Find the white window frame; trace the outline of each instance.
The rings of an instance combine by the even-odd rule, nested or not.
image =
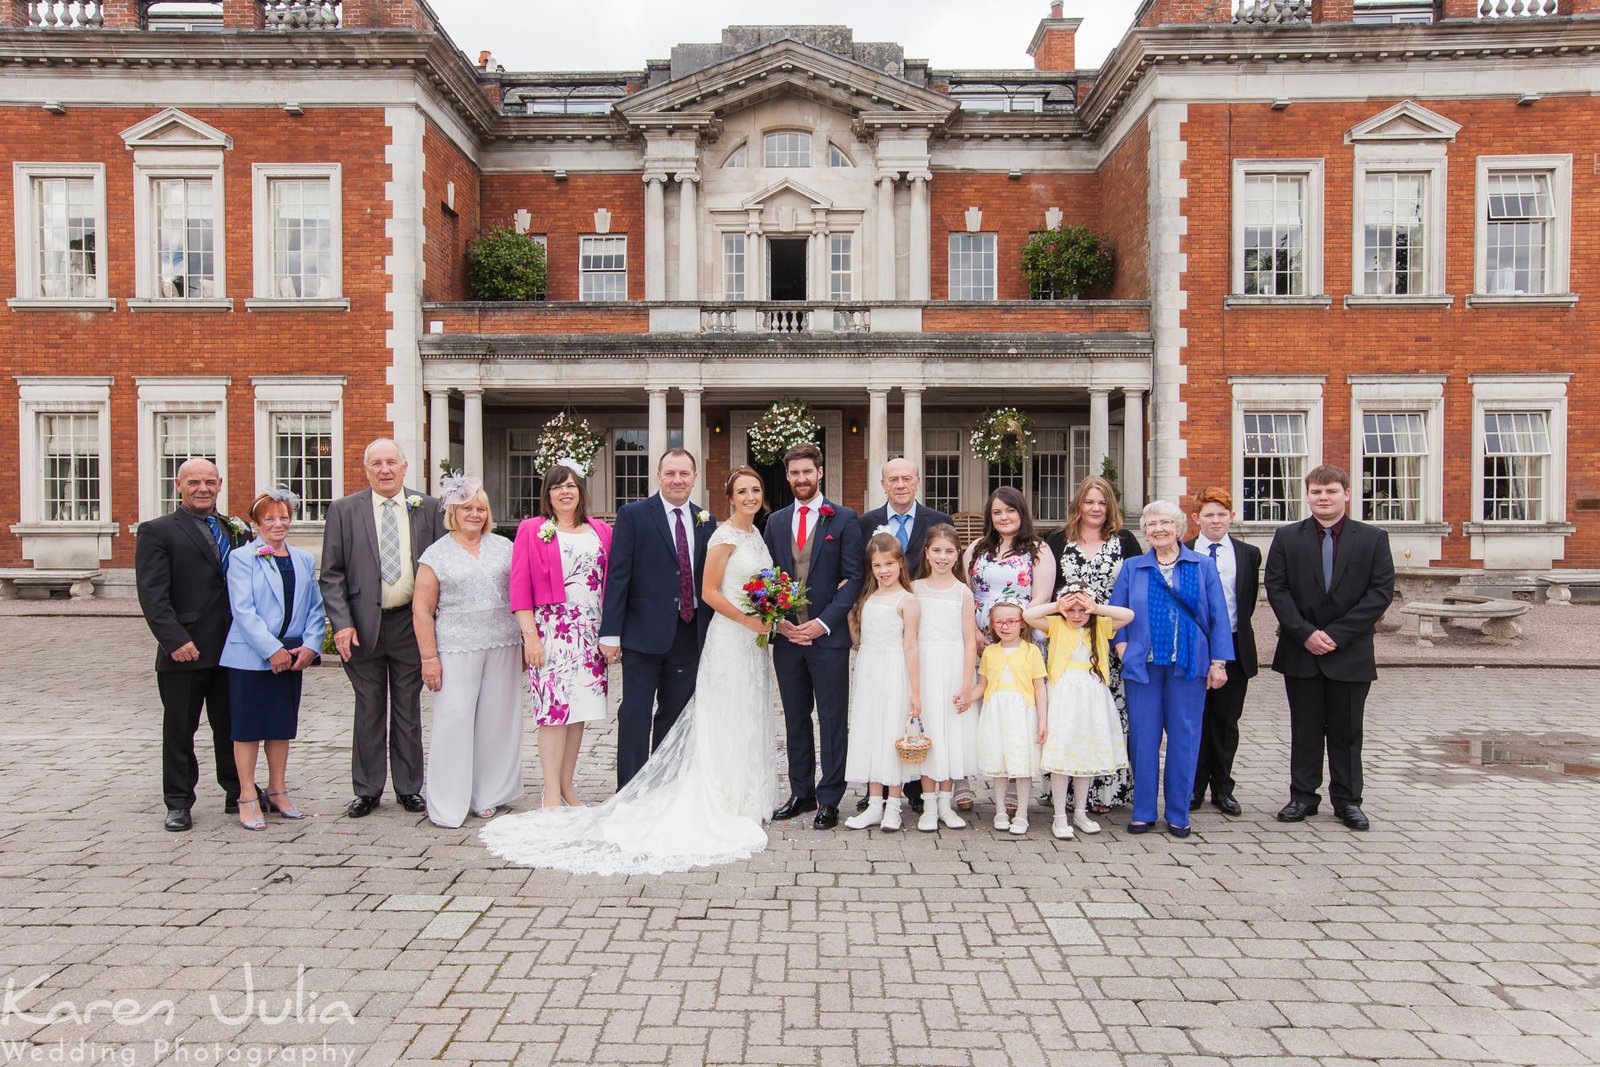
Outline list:
[[[1570,291],[1570,262],[1573,209],[1572,205],[1573,159],[1572,154],[1479,156],[1476,161],[1474,255],[1474,289],[1467,306],[1498,306],[1539,304],[1570,306],[1577,302],[1578,296]],[[1550,221],[1545,266],[1546,289],[1543,293],[1515,294],[1489,293],[1487,283],[1487,256],[1489,177],[1497,172],[1543,172],[1548,174],[1555,217]]]
[[[785,170],[808,169],[812,166],[815,156],[815,134],[806,129],[785,128],[764,131],[762,137],[762,167],[769,169],[781,169]],[[773,149],[770,143],[772,138],[790,136],[801,138],[804,144],[804,162],[796,163],[771,163]]]
[[[1231,194],[1231,294],[1227,300],[1227,306],[1306,304],[1325,306],[1332,302],[1325,292],[1323,261],[1325,248],[1324,209],[1324,159],[1237,159],[1233,160]],[[1292,295],[1262,294],[1246,295],[1244,291],[1244,195],[1247,178],[1267,176],[1301,177],[1304,181],[1305,199],[1303,210],[1305,238],[1305,293]]]
[[[1228,379],[1232,391],[1231,482],[1232,494],[1242,514],[1244,503],[1244,417],[1246,412],[1299,413],[1304,416],[1307,448],[1305,470],[1309,471],[1323,462],[1323,399],[1325,375],[1305,375],[1301,376],[1233,376]],[[1283,522],[1256,521],[1238,523],[1245,532],[1269,532],[1296,519]],[[1302,501],[1302,519],[1305,513]]]
[[[1447,236],[1447,184],[1448,170],[1443,143],[1436,146],[1359,144],[1356,149],[1352,193],[1351,295],[1345,299],[1346,306],[1374,305],[1389,306],[1410,304],[1447,305],[1454,301],[1445,291]],[[1365,255],[1365,218],[1367,178],[1371,175],[1384,173],[1425,175],[1423,281],[1422,292],[1413,294],[1380,294],[1366,292]]]
[[[726,301],[741,301],[748,298],[750,274],[749,267],[751,242],[743,231],[724,231],[719,234],[720,272],[722,283],[722,299]],[[730,258],[737,256],[739,268],[736,274],[730,267]]]
[[[849,302],[855,300],[855,244],[853,232],[831,232],[821,238],[827,242],[827,270],[828,299],[833,302]],[[845,264],[843,271],[835,268],[841,253],[835,244],[843,241],[842,257]]]
[[[1567,444],[1567,385],[1570,375],[1564,374],[1476,374],[1468,376],[1473,388],[1472,417],[1471,521],[1466,525],[1486,531],[1510,531],[1519,528],[1543,528],[1566,523]],[[1542,504],[1543,520],[1533,521],[1483,519],[1483,476],[1485,457],[1484,415],[1494,412],[1524,412],[1528,411],[1545,413],[1551,449]]]
[[[222,152],[190,150],[162,154],[162,162],[136,162],[134,168],[135,298],[126,301],[129,310],[231,310],[234,302],[227,297],[226,258],[226,203]],[[211,180],[212,186],[213,220],[214,288],[217,296],[197,298],[181,297],[171,298],[159,296],[158,255],[155,200],[155,182],[169,179]]]
[[[248,310],[304,309],[319,308],[348,310],[350,303],[343,291],[342,228],[342,167],[340,163],[320,164],[280,164],[254,163],[252,170],[253,297],[245,302]],[[275,229],[271,208],[271,186],[276,180],[328,180],[332,231],[330,249],[332,294],[318,297],[283,297],[275,291],[273,244]]]
[[[108,535],[116,531],[112,516],[112,470],[110,402],[111,377],[47,377],[19,376],[19,430],[18,453],[20,492],[20,522],[11,528],[14,533],[43,533],[55,530],[91,531]],[[42,416],[57,414],[92,414],[97,416],[100,466],[98,520],[45,520],[44,515]]]
[[[1428,452],[1424,462],[1422,479],[1421,518],[1414,521],[1379,520],[1376,524],[1389,528],[1418,529],[1443,523],[1443,473],[1445,453],[1443,439],[1445,375],[1348,375],[1351,392],[1351,514],[1361,519],[1363,513],[1363,476],[1365,453],[1364,416],[1369,413],[1418,413],[1422,415]]]
[[[947,264],[946,283],[947,299],[953,301],[989,303],[998,300],[998,267],[1000,256],[998,233],[994,231],[950,231],[947,238]],[[991,268],[988,286],[990,292],[989,296],[956,295],[955,288],[957,241],[964,242],[979,238],[987,238],[992,247],[991,255]]]
[[[15,214],[16,295],[8,301],[8,306],[17,310],[59,308],[79,310],[112,310],[116,302],[108,297],[107,214],[104,163],[69,163],[13,162],[13,190]],[[39,254],[38,238],[40,221],[34,183],[41,179],[87,179],[92,180],[97,211],[95,293],[84,297],[48,297],[43,294],[39,274]]]
[[[330,414],[333,464],[330,502],[344,496],[345,439],[343,421],[343,395],[347,379],[342,376],[253,376],[254,408],[255,490],[275,485],[275,456],[273,452],[273,417],[277,414]],[[325,522],[296,518],[296,528],[321,531]]]
[[[627,234],[581,234],[579,241],[579,253],[576,265],[578,276],[578,299],[584,302],[611,302],[626,301],[628,297],[628,257]],[[588,271],[584,269],[585,244],[590,241],[617,241],[621,243],[621,254],[623,266],[621,271]],[[608,276],[621,273],[622,281],[622,294],[621,298],[601,297],[589,297],[584,295],[584,283],[587,276]]]
[[[217,446],[216,464],[222,479],[222,489],[216,507],[225,514],[228,510],[228,452],[227,389],[231,381],[229,377],[135,377],[138,395],[137,410],[138,481],[138,517],[141,522],[159,516],[161,494],[157,428],[159,416],[178,413],[213,414],[216,420]],[[130,524],[130,533],[137,525]]]

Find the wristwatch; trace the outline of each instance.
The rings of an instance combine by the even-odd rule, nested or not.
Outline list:
[[[1210,664],[1211,668],[1218,668],[1225,669],[1227,661],[1221,660],[1212,660]]]

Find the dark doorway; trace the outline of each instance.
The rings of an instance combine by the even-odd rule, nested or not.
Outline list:
[[[768,241],[769,257],[770,299],[774,301],[804,301],[807,297],[807,240],[803,239],[772,239]]]
[[[762,478],[764,497],[769,513],[792,503],[794,498],[787,481],[781,457],[770,464],[756,464],[752,458],[750,464]],[[826,429],[819,427],[817,443],[824,453],[824,475],[828,459]],[[757,525],[764,530],[765,524],[765,515],[758,517]],[[824,496],[826,496],[826,476],[824,476]]]

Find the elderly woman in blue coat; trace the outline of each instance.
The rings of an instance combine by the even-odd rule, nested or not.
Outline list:
[[[286,765],[290,740],[296,736],[304,668],[318,661],[326,627],[324,607],[311,554],[286,543],[297,498],[285,489],[265,492],[252,503],[249,514],[259,531],[258,537],[230,553],[225,571],[233,620],[219,661],[229,672],[234,754],[242,787],[239,804],[240,825],[249,830],[265,830],[262,794],[254,785],[258,751],[264,742],[269,776],[265,805],[287,819],[303,819],[286,786]]]
[[[1110,597],[1111,604],[1133,610],[1135,618],[1117,634],[1128,710],[1130,759],[1134,784],[1131,834],[1149,831],[1157,817],[1157,785],[1164,732],[1167,752],[1162,788],[1168,831],[1177,838],[1189,836],[1189,801],[1196,772],[1206,690],[1226,684],[1226,662],[1234,657],[1229,617],[1216,564],[1180,543],[1187,523],[1182,509],[1168,501],[1153,501],[1142,510],[1141,526],[1149,551],[1125,561]]]

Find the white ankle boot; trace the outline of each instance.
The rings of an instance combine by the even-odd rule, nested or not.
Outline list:
[[[924,832],[933,832],[938,830],[940,823],[940,807],[938,801],[946,795],[924,792],[924,808],[918,819],[917,830]]]
[[[936,793],[937,805],[937,820],[947,828],[958,829],[965,828],[966,824],[965,820],[956,813],[953,802],[953,793],[949,791]]]
[[[880,824],[884,818],[884,800],[880,797],[871,797],[868,801],[867,807],[861,812],[845,821],[846,827],[850,829],[866,829]]]
[[[885,831],[899,831],[902,827],[901,813],[902,803],[902,797],[889,797],[884,804],[880,828]]]

